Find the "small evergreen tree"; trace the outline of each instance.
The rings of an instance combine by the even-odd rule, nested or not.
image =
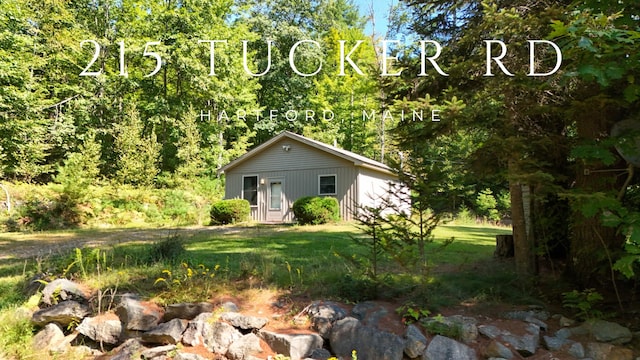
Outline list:
[[[143,186],[149,186],[153,184],[155,178],[159,171],[158,166],[158,162],[160,151],[160,145],[157,141],[156,135],[151,131],[145,136],[145,129],[137,111],[134,106],[130,106],[121,122],[115,125],[115,148],[118,155],[118,169],[116,175],[117,180],[123,184],[127,184]]]

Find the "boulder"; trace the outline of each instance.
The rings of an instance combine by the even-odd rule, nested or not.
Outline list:
[[[261,331],[257,334],[265,341],[274,352],[290,357],[293,360],[300,360],[312,354],[313,350],[322,348],[324,341],[318,334],[281,334],[269,331]]]
[[[192,353],[180,352],[178,352],[173,358],[173,360],[206,360],[206,358],[205,358],[200,355]]]
[[[73,323],[78,323],[85,317],[91,314],[91,309],[87,304],[81,303],[71,300],[66,300],[52,306],[38,310],[32,316],[31,322],[39,326],[43,326],[49,323],[55,322],[64,327],[66,327]]]
[[[388,314],[388,310],[384,307],[374,302],[370,301],[365,301],[355,305],[351,312],[353,317],[361,321],[363,324],[375,327],[379,324],[380,320]]]
[[[423,357],[424,360],[477,360],[478,358],[474,350],[466,345],[457,341],[440,335],[436,335],[429,344]]]
[[[219,306],[219,310],[220,309],[225,312],[239,312],[239,310],[238,306],[234,303],[230,301],[227,301]]]
[[[352,317],[347,317],[341,320],[336,321],[331,330],[330,335],[330,345],[333,352],[338,358],[351,358],[352,351],[356,349],[359,359],[376,360],[402,360],[405,345],[403,340],[399,336],[385,331],[381,331],[370,326],[365,326],[358,320]]]
[[[153,344],[176,344],[180,342],[183,334],[187,326],[187,321],[180,319],[174,319],[170,321],[159,325],[153,329],[142,334],[141,339],[143,342]]]
[[[203,313],[188,323],[187,328],[184,333],[182,338],[182,342],[187,345],[194,346],[203,345],[208,349],[214,353],[225,354],[232,343],[242,337],[242,333],[229,324],[222,322],[210,322],[212,313]]]
[[[502,330],[501,330],[495,326],[491,325],[481,325],[477,328],[479,333],[490,339],[495,339],[500,335],[502,334]]]
[[[100,315],[102,316],[84,318],[76,330],[83,335],[98,343],[115,344],[119,342],[122,331],[122,324],[117,316],[113,314]]]
[[[572,343],[567,351],[568,353],[576,358],[581,359],[585,357],[585,350],[582,344],[578,342],[574,342],[576,343]]]
[[[515,356],[510,349],[503,344],[493,339],[485,348],[483,352],[485,357],[490,358],[494,358],[511,359]]]
[[[197,316],[202,313],[208,313],[212,312],[214,308],[213,304],[206,302],[199,303],[186,303],[172,304],[166,307],[163,321],[166,322],[176,318],[188,320],[192,320]]]
[[[423,354],[427,346],[427,339],[422,333],[419,328],[414,325],[410,325],[405,329],[404,340],[404,353],[410,358],[417,358]]]
[[[258,330],[267,325],[268,319],[260,317],[249,316],[238,313],[232,312],[227,312],[220,315],[220,320],[225,321],[237,328],[244,330]]]
[[[585,354],[586,352],[586,357],[595,360],[632,360],[634,359],[632,350],[611,344],[599,343],[592,342],[587,344]]]
[[[126,330],[143,331],[148,331],[158,326],[163,316],[163,310],[155,304],[141,301],[137,296],[130,294],[123,295],[120,303],[116,309],[116,313],[124,325]]]
[[[316,301],[309,306],[307,310],[307,313],[310,319],[313,330],[318,332],[324,339],[328,339],[331,327],[335,321],[340,320],[346,317],[346,311],[337,304],[333,302]]]
[[[177,349],[176,345],[164,345],[166,346],[153,347],[145,350],[141,352],[141,355],[143,359],[153,359],[155,358],[167,356],[168,353]]]
[[[91,294],[90,290],[84,286],[78,284],[67,279],[56,279],[46,284],[42,292],[42,297],[41,301],[45,304],[52,305],[60,301],[70,300],[85,301],[90,298]]]
[[[569,342],[569,340],[565,338],[559,337],[543,336],[543,343],[546,349],[553,351],[555,351],[560,350],[563,346]]]
[[[321,349],[314,349],[310,355],[309,354],[308,359],[319,360],[325,360],[331,357],[332,355],[329,351],[323,348],[319,348]]]
[[[51,350],[55,348],[65,340],[65,336],[62,330],[58,325],[53,323],[49,323],[33,337],[33,348],[37,350]]]
[[[232,360],[248,360],[253,359],[254,355],[259,354],[262,350],[258,336],[252,333],[250,333],[243,336],[232,344],[231,345],[226,353],[226,357]]]
[[[110,360],[127,360],[134,359],[136,354],[139,354],[146,349],[138,338],[134,339],[129,339],[119,346],[112,350],[112,354]]]
[[[608,342],[614,344],[625,344],[631,341],[632,337],[631,331],[627,328],[615,323],[603,320],[592,320],[584,323],[581,327],[587,328],[590,334],[599,342]]]

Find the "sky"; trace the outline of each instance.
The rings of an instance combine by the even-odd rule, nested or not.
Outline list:
[[[374,28],[377,35],[382,37],[386,34],[387,26],[387,20],[389,5],[398,3],[398,0],[353,0],[354,4],[358,6],[361,15],[369,17],[370,7],[373,6],[376,27]],[[372,29],[370,22],[365,29],[365,33],[370,36]]]

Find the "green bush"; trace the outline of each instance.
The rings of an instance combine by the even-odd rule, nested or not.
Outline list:
[[[219,201],[213,204],[210,214],[211,214],[211,224],[215,225],[232,224],[249,220],[250,212],[250,205],[248,201],[244,199],[228,199]]]
[[[340,220],[338,200],[332,197],[317,197],[309,196],[297,199],[293,205],[293,210],[296,220],[301,224],[322,224]]]

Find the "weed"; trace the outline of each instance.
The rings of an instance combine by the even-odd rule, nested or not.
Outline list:
[[[603,317],[603,313],[599,310],[595,308],[597,304],[601,302],[603,299],[602,295],[592,288],[581,291],[574,290],[570,292],[566,292],[562,293],[563,299],[563,307],[574,310],[576,313],[576,317],[581,320],[598,319]]]
[[[402,317],[402,321],[406,324],[410,324],[422,320],[430,315],[430,311],[426,309],[418,308],[414,303],[410,302],[403,305],[396,309],[396,312]]]
[[[180,261],[186,251],[183,239],[176,235],[174,235],[162,240],[154,243],[149,251],[149,261],[152,263],[166,262],[174,264]]]

